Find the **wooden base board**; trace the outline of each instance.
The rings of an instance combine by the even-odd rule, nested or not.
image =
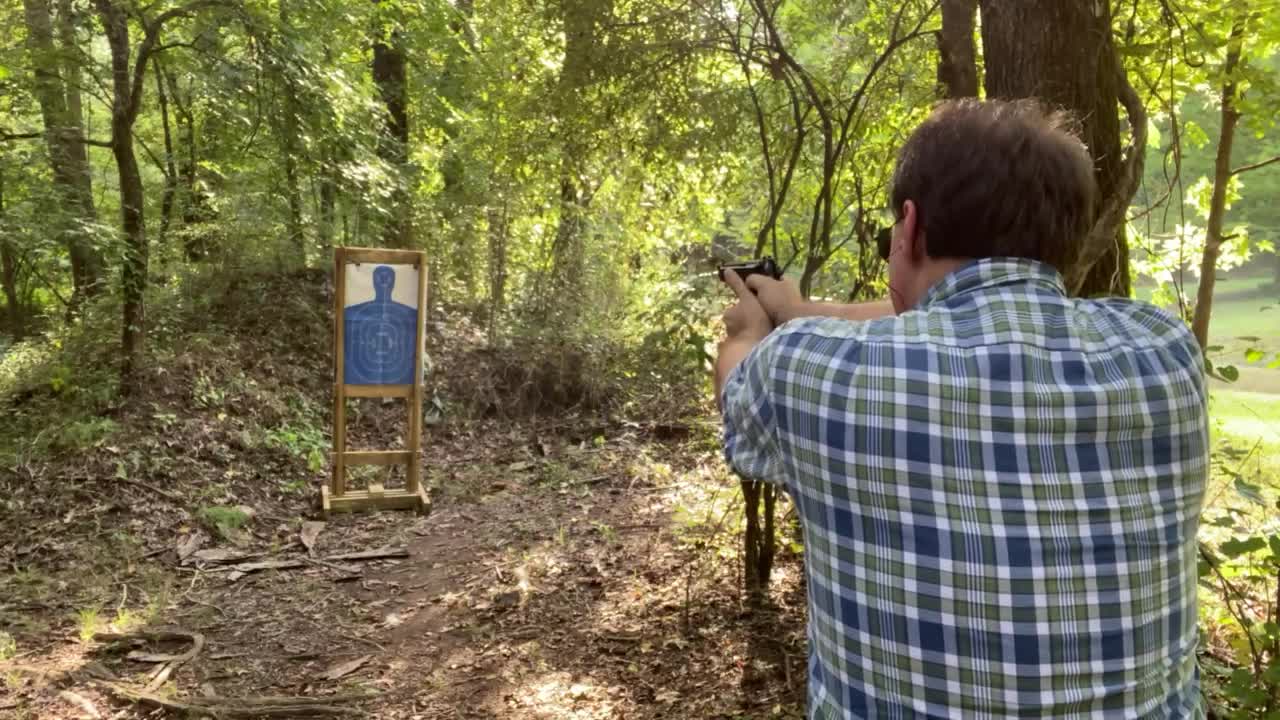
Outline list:
[[[354,512],[372,510],[411,509],[422,515],[428,514],[432,506],[425,489],[420,488],[416,494],[401,490],[382,490],[379,486],[366,490],[348,491],[340,496],[332,495],[328,486],[321,487],[322,515],[327,519],[331,512]]]

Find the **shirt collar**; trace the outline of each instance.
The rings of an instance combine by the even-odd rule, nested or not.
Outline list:
[[[1066,292],[1063,280],[1059,272],[1052,266],[1038,261],[1023,258],[998,257],[975,260],[958,268],[933,285],[915,309],[924,309],[958,295],[994,287],[1015,284],[1036,285],[1065,296]]]

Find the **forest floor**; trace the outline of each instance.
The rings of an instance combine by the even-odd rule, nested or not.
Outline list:
[[[327,476],[329,382],[327,288],[314,278],[230,290],[215,320],[175,324],[149,372],[144,396],[18,441],[11,470],[0,471],[0,718],[143,718],[182,712],[224,717],[265,717],[300,711],[384,718],[801,718],[805,683],[804,597],[799,556],[783,541],[770,594],[762,606],[746,604],[739,575],[740,491],[722,467],[713,417],[695,413],[660,419],[563,413],[552,419],[478,414],[445,418],[425,430],[423,467],[434,503],[428,516],[388,512],[318,517],[318,488]],[[452,327],[432,339],[435,388],[447,400],[472,391],[502,399],[475,333]],[[353,417],[353,445],[370,449],[401,446],[404,407],[363,400]],[[0,401],[9,422],[34,421],[60,403],[61,386],[41,381]],[[372,549],[391,555],[373,560],[340,557]]]

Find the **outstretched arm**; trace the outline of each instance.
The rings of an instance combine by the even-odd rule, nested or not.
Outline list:
[[[894,311],[891,301],[885,300],[856,303],[818,303],[804,300],[795,284],[789,279],[777,280],[761,275],[751,275],[746,281],[775,326],[800,317],[833,317],[856,321],[870,320],[893,315]]]

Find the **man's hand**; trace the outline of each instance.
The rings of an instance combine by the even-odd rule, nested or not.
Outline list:
[[[713,381],[718,405],[721,401],[721,388],[726,377],[750,352],[752,348],[772,332],[774,326],[761,303],[736,273],[730,270],[725,272],[725,280],[739,300],[725,312],[723,317],[727,338],[720,343]]]
[[[775,327],[801,315],[805,302],[796,284],[789,277],[778,281],[766,275],[750,275],[745,282],[766,312]]]
[[[752,339],[754,344],[772,332],[774,324],[762,301],[754,295],[743,280],[736,272],[730,270],[725,272],[725,281],[737,296],[738,302],[725,311],[723,316],[727,337],[725,342],[732,342],[740,338]],[[753,275],[751,279],[765,279]]]

